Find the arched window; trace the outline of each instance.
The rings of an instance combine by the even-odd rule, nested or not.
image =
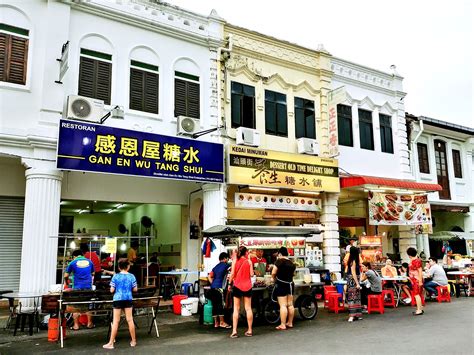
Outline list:
[[[181,59],[176,62],[174,67],[175,71],[175,117],[182,116],[186,116],[194,118],[200,118],[200,84],[199,69],[195,63],[188,59]]]
[[[158,114],[159,106],[159,72],[158,57],[151,49],[143,47],[138,47],[131,52],[130,71],[130,86],[129,107],[134,110],[151,113]]]

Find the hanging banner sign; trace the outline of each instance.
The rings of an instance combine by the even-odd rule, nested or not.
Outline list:
[[[368,196],[369,214],[369,224],[374,225],[432,225],[431,210],[427,195],[413,195],[405,194],[401,195],[369,192]]]
[[[105,253],[114,254],[117,252],[117,239],[115,238],[106,238],[105,240],[104,251]]]
[[[258,209],[271,209],[288,210],[311,211],[321,211],[321,201],[317,199],[305,197],[291,196],[271,195],[247,193],[235,193],[235,207],[239,208]]]
[[[245,237],[240,240],[240,245],[245,246],[249,248],[266,249],[278,249],[283,246],[289,248],[305,248],[305,238],[299,238],[267,237]]]
[[[57,156],[57,168],[64,170],[74,170],[92,172],[140,176],[182,180],[224,183],[224,156],[222,144],[213,143],[130,130],[68,120],[60,120]]]
[[[341,87],[334,90],[328,92],[328,125],[329,143],[328,141],[329,155],[330,157],[334,157],[339,154],[338,143],[338,125],[337,108],[337,104],[344,102],[346,99],[346,94],[345,87]]]
[[[230,145],[228,162],[229,166],[228,173],[228,183],[241,185],[262,186],[269,187],[311,191],[340,192],[338,164],[337,160],[317,157],[308,155],[287,153],[260,149],[252,147],[236,145]]]

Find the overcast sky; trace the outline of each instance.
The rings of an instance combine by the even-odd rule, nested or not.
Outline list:
[[[474,128],[473,105],[473,57],[474,35],[473,6],[470,0],[399,0],[395,1],[379,0],[296,0],[287,1],[274,0],[166,0],[170,3],[207,16],[213,8],[229,23],[253,30],[314,49],[321,43],[335,56],[387,72],[391,64],[395,64],[399,73],[404,77],[405,108],[408,113],[426,116]]]

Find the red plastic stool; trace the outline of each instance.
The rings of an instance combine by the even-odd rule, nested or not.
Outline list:
[[[336,287],[334,286],[323,286],[324,302],[324,308],[328,308],[328,293],[331,292],[337,292]]]
[[[395,290],[388,289],[382,291],[382,295],[384,302],[384,307],[391,307],[395,308],[396,306],[394,291]]]
[[[384,305],[382,293],[378,295],[368,295],[368,306],[367,310],[369,314],[373,312],[379,312],[380,314],[384,314]]]
[[[451,302],[451,299],[449,290],[447,286],[438,286],[436,287],[438,294],[437,299],[438,303],[440,303],[444,301]]]
[[[416,306],[416,301],[414,296],[412,292],[410,292],[411,300],[411,306]],[[424,294],[420,294],[421,299],[423,307],[425,304],[425,299],[423,295]]]
[[[329,298],[331,294],[335,294],[338,292],[335,290],[330,290],[326,292],[326,294],[324,302],[324,308],[329,308]]]
[[[328,307],[329,311],[333,311],[337,314],[340,311],[344,311],[345,307],[343,297],[344,296],[340,293],[329,293],[328,298],[329,296],[328,303]]]

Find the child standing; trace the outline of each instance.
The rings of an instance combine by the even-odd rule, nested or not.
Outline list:
[[[110,283],[111,288],[110,289],[111,293],[114,293],[113,300],[113,319],[111,335],[109,342],[102,347],[106,349],[114,349],[114,344],[117,333],[121,315],[121,311],[124,310],[131,337],[130,347],[136,347],[136,338],[132,312],[132,291],[137,292],[137,282],[135,276],[129,273],[130,265],[129,261],[126,259],[120,259],[118,265],[120,272],[114,275]]]

